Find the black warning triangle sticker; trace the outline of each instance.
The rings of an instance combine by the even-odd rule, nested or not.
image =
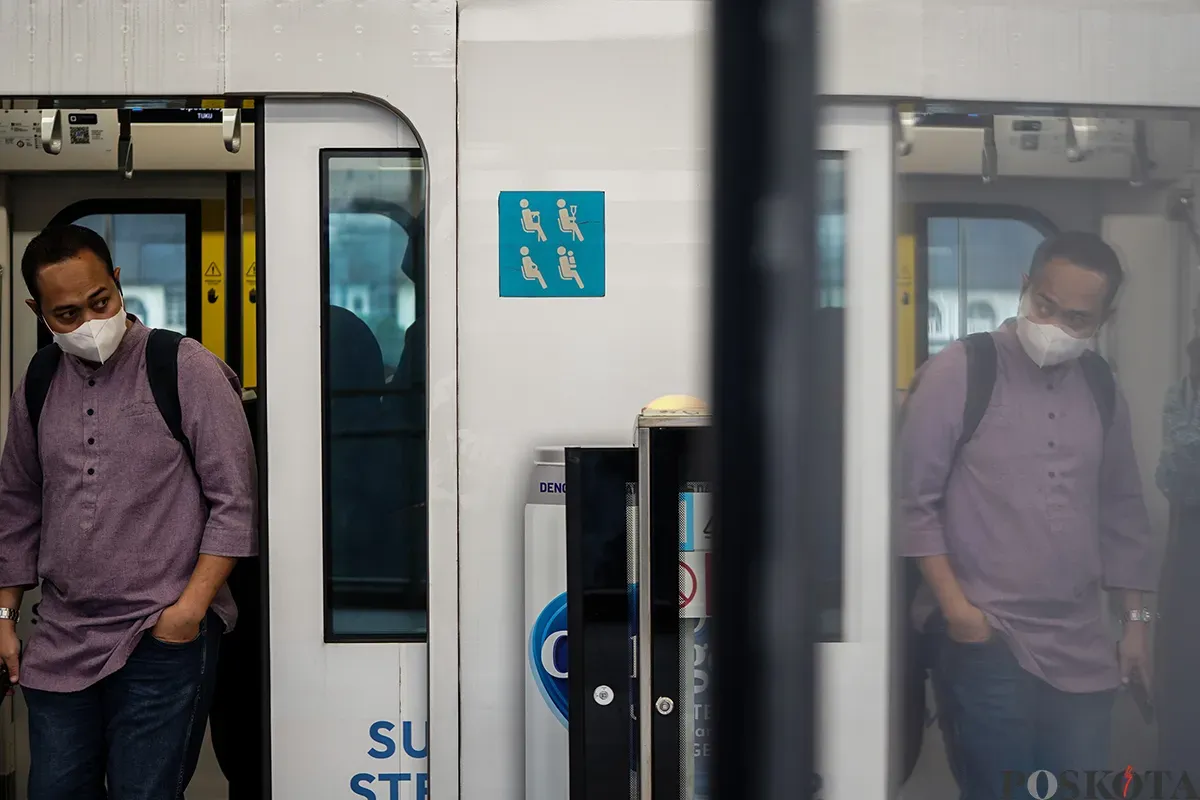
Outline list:
[[[251,262],[245,273],[245,277],[250,278],[256,277],[256,262]]]
[[[209,263],[209,265],[205,271],[203,276],[207,278],[211,277],[214,278],[218,278],[222,276],[222,273],[220,268],[215,261]]]

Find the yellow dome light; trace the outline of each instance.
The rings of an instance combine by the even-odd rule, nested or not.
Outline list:
[[[641,416],[674,416],[678,415],[697,416],[704,416],[709,414],[709,408],[705,402],[695,397],[678,394],[659,397],[644,407],[641,412]]]

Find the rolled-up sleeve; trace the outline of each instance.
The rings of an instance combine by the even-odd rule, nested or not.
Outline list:
[[[12,397],[7,428],[7,436],[0,462],[0,587],[17,587],[30,588],[38,584],[37,566],[42,516],[42,474],[33,432],[24,398],[24,379]]]
[[[179,389],[184,432],[190,442],[201,487],[210,507],[209,515],[199,551],[204,554],[237,558],[257,555],[257,471],[251,436],[243,408],[238,379],[229,367],[197,343],[186,340],[181,346],[179,360]]]
[[[1157,586],[1160,561],[1152,534],[1133,444],[1130,411],[1123,394],[1118,390],[1113,421],[1107,435],[1101,469],[1099,510],[1100,548],[1105,584],[1112,589],[1126,589],[1154,592]]]
[[[907,398],[897,441],[899,496],[898,500],[897,553],[904,557],[921,557],[947,554],[943,525],[942,507],[947,480],[952,466],[955,446],[962,430],[962,412],[966,395],[966,351],[963,344],[956,342],[931,359],[922,369],[915,389]]]

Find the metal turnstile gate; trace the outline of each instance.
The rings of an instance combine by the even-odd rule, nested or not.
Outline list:
[[[706,800],[709,796],[712,726],[709,683],[711,653],[709,616],[713,541],[711,486],[714,475],[712,431],[708,413],[699,402],[678,399],[649,406],[638,418],[636,447],[617,448],[566,448],[567,584],[569,683],[570,800]]]

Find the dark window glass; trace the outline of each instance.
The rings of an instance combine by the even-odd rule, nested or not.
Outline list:
[[[417,152],[401,151],[326,151],[322,152],[323,369],[326,571],[326,639],[423,640],[427,632],[427,555],[426,322],[424,312],[424,163]]]
[[[819,266],[818,275],[819,303],[821,307],[845,307],[845,215],[844,192],[845,170],[843,157],[841,153],[822,152],[817,162],[818,192],[817,239]]]
[[[844,153],[821,152],[817,164],[818,186],[817,240],[819,309],[816,317],[818,348],[812,377],[816,396],[815,414],[820,421],[815,446],[821,451],[820,462],[829,466],[816,479],[820,485],[815,513],[819,530],[817,597],[820,616],[819,636],[821,641],[840,641],[842,637],[844,520],[842,510],[844,483],[843,433],[844,429],[846,220],[845,197],[846,162]]]

